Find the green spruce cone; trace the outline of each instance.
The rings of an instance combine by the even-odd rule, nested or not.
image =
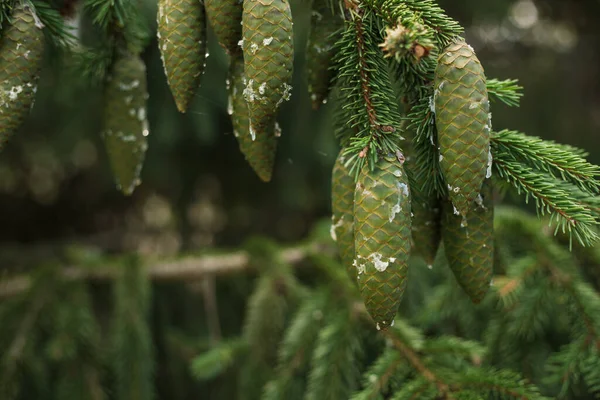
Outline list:
[[[146,116],[146,101],[148,97],[145,65],[139,57],[134,55],[126,55],[118,58],[114,63],[105,87],[104,110],[105,126],[103,137],[109,158],[118,188],[126,195],[131,195],[140,181],[139,177],[147,148],[148,124]]]
[[[465,218],[456,214],[453,205],[449,202],[445,202],[443,209],[442,226],[442,232],[446,257],[450,267],[459,284],[475,304],[481,302],[489,289],[493,273],[494,245],[493,225],[494,215],[491,180],[486,178],[483,185],[481,195],[476,198],[475,203]]]
[[[169,86],[179,112],[185,113],[192,101],[200,83],[201,76],[204,71],[207,44],[206,39],[206,23],[204,5],[198,0],[159,0],[158,7],[158,28],[157,33],[160,52],[163,65]]]
[[[428,193],[423,190],[425,176],[417,174],[418,168],[419,158],[414,149],[412,141],[415,133],[413,129],[404,129],[403,133],[405,140],[402,145],[406,161],[404,165],[410,179],[412,222],[411,228],[412,232],[413,245],[412,249],[413,253],[422,257],[428,266],[432,266],[434,262],[441,240],[441,204],[435,191]]]
[[[380,329],[392,325],[406,285],[411,238],[411,203],[407,176],[401,163],[393,156],[381,157],[372,172],[367,163],[360,173],[354,195],[354,228],[356,257],[354,261],[358,275],[358,285],[367,310]]]
[[[311,19],[311,23],[306,53],[307,61],[307,70],[308,88],[313,108],[317,109],[327,100],[331,85],[331,81],[335,73],[331,68],[332,60],[335,48],[334,47],[337,37],[335,33],[343,24],[343,19],[333,13],[329,2],[324,0],[313,0]]]
[[[332,175],[332,220],[331,235],[337,246],[342,262],[346,268],[350,278],[355,282],[357,277],[357,272],[356,268],[353,264],[354,258],[354,197],[355,182],[353,176],[351,175],[349,166],[345,165],[346,159],[343,154],[344,150],[342,149],[339,154],[334,165]]]
[[[29,113],[34,101],[44,48],[44,36],[41,25],[35,12],[30,6],[18,1],[12,11],[10,24],[3,29],[0,41],[0,150],[23,122]]]
[[[291,86],[293,59],[292,17],[290,8],[287,0],[244,0],[243,7],[242,27],[243,35],[243,55],[244,59],[246,84],[244,90],[244,96],[248,104],[250,120],[250,134],[253,140],[269,140],[278,134],[275,128],[275,121],[278,108],[282,102],[289,99],[291,92]]]
[[[483,69],[473,50],[463,39],[448,46],[440,55],[435,73],[435,116],[440,148],[440,166],[448,187],[449,197],[453,204],[461,215],[466,215],[480,191],[483,181],[490,166],[490,137],[491,125],[486,80]]]
[[[412,197],[411,205],[413,217],[412,218],[412,229],[413,247],[414,253],[422,257],[428,266],[432,266],[434,262],[441,240],[441,212],[442,206],[435,192],[427,194],[418,189],[417,185],[412,185],[411,190]]]
[[[229,104],[228,111],[231,115],[234,133],[239,145],[240,150],[245,157],[247,161],[261,180],[268,182],[271,178],[275,157],[277,142],[276,134],[266,135],[257,135],[254,140],[250,134],[248,105],[243,95],[245,86],[244,73],[244,61],[240,53],[239,55],[233,58],[230,65],[229,78]],[[278,126],[274,126],[274,132],[278,130]]]
[[[204,2],[207,18],[209,23],[212,27],[219,44],[223,47],[228,54],[234,54],[242,51],[238,43],[242,38],[242,25],[241,27],[243,9],[242,0],[205,0]]]

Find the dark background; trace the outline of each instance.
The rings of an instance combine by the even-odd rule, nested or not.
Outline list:
[[[302,239],[315,220],[329,215],[330,171],[337,152],[329,103],[317,112],[311,110],[303,70],[308,10],[305,0],[292,1],[295,24],[296,63],[292,99],[283,105],[279,119],[283,132],[279,145],[276,169],[271,183],[263,184],[246,164],[237,147],[226,110],[227,101],[225,87],[227,60],[223,51],[212,41],[205,76],[195,101],[186,116],[178,113],[167,87],[155,39],[142,54],[148,66],[150,137],[146,162],[142,172],[142,184],[131,197],[124,197],[115,188],[100,135],[102,106],[100,89],[87,87],[76,74],[68,71],[49,54],[47,65],[42,74],[36,104],[29,119],[0,155],[0,257],[18,254],[22,259],[28,246],[76,241],[90,243],[111,251],[136,250],[145,253],[173,254],[181,250],[193,250],[215,246],[237,246],[250,235],[266,234],[284,242]],[[494,129],[512,129],[588,149],[592,163],[600,163],[600,115],[599,32],[600,2],[594,0],[544,1],[471,0],[461,1],[443,0],[442,6],[466,27],[466,36],[477,52],[490,78],[518,78],[525,89],[521,109],[510,109],[496,102],[492,106]],[[154,25],[155,1],[147,0],[144,12],[150,24]]]

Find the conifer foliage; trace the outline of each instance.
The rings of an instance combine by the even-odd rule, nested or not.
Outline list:
[[[600,265],[600,255],[592,247],[598,240],[600,168],[587,162],[583,151],[508,130],[492,131],[490,108],[494,101],[518,107],[521,89],[517,81],[488,78],[474,50],[462,36],[462,27],[432,0],[313,0],[305,70],[314,109],[334,98],[336,133],[341,149],[332,173],[332,221],[298,249],[310,279],[301,280],[283,258],[278,245],[260,241],[248,243],[244,256],[259,274],[239,334],[193,355],[189,371],[203,383],[222,375],[235,380],[228,398],[269,399],[544,399],[551,396],[577,399],[600,395],[600,294],[583,276]],[[118,272],[101,262],[88,267],[106,270],[94,276],[116,277],[110,324],[97,317],[90,302],[91,290],[85,283],[62,281],[63,273],[50,267],[32,281],[31,289],[0,303],[0,326],[17,327],[0,331],[0,348],[7,349],[0,361],[0,398],[15,399],[47,392],[65,400],[89,392],[89,398],[152,399],[154,360],[148,317],[152,298],[143,259],[125,257],[112,262],[120,267]],[[0,76],[0,146],[17,130],[32,105],[45,44],[58,46],[78,62],[84,76],[104,88],[104,140],[118,189],[130,196],[139,183],[150,132],[146,115],[147,77],[141,55],[151,36],[135,0],[84,0],[83,10],[101,34],[92,49],[74,41],[56,9],[41,0],[10,0],[1,2]],[[272,180],[278,139],[282,133],[276,120],[281,105],[290,98],[294,63],[294,16],[288,0],[158,0],[158,42],[167,81],[179,112],[187,111],[198,89],[206,58],[207,22],[229,58],[229,112],[241,152],[262,181]],[[495,193],[507,187],[532,200],[552,230],[525,214],[495,206]],[[112,328],[111,352],[107,360],[99,350],[105,328]],[[73,299],[56,289],[68,283]],[[52,306],[65,312],[45,313]],[[78,376],[76,386],[67,377]]]

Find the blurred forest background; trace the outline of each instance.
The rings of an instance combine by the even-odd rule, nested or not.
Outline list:
[[[221,48],[212,39],[206,73],[194,104],[186,116],[178,113],[167,87],[155,38],[142,55],[148,66],[149,99],[148,110],[150,124],[149,149],[142,173],[143,183],[129,199],[116,190],[101,139],[101,90],[91,88],[57,62],[48,62],[42,74],[35,107],[26,124],[7,146],[0,157],[0,258],[16,254],[20,259],[24,254],[18,247],[43,243],[83,240],[117,252],[124,249],[167,254],[210,246],[237,246],[250,234],[265,234],[286,242],[303,238],[315,220],[329,215],[330,173],[337,151],[331,119],[331,108],[326,105],[316,112],[311,109],[307,94],[303,65],[309,12],[304,0],[292,1],[295,24],[296,66],[292,99],[284,104],[279,119],[283,130],[273,180],[268,185],[260,182],[238,151],[227,112],[227,97],[225,87],[227,58]],[[489,76],[501,79],[518,78],[525,89],[521,108],[509,109],[499,103],[492,106],[495,129],[512,129],[583,148],[591,153],[590,162],[600,164],[600,23],[600,3],[593,0],[564,1],[446,0],[439,3],[465,27],[467,40],[473,45]],[[155,24],[156,1],[144,0],[148,23]],[[80,32],[85,38],[86,30],[84,24]]]
[[[317,221],[330,217],[330,176],[338,148],[333,135],[331,108],[326,104],[317,111],[311,110],[303,69],[309,14],[308,1],[294,0],[295,74],[291,101],[283,104],[279,119],[282,131],[272,183],[262,183],[246,163],[233,136],[227,109],[226,78],[228,60],[214,40],[210,40],[209,56],[201,88],[187,115],[179,114],[167,86],[155,38],[142,54],[147,66],[149,92],[148,113],[150,125],[149,148],[142,174],[142,183],[131,197],[125,197],[116,189],[100,135],[102,124],[102,89],[90,87],[75,73],[67,68],[52,54],[48,53],[32,114],[0,155],[0,279],[62,258],[66,247],[76,243],[106,253],[134,252],[150,256],[168,256],[186,252],[239,247],[254,235],[268,236],[282,243],[295,243],[305,238]],[[495,130],[507,128],[586,149],[591,163],[600,164],[600,2],[593,0],[487,0],[439,1],[449,14],[466,27],[466,40],[474,47],[490,78],[517,78],[525,89],[520,108],[509,109],[500,103],[491,104]],[[189,362],[198,352],[198,342],[208,336],[201,296],[180,302],[181,284],[160,284],[166,301],[152,309],[199,340],[180,351]],[[239,332],[247,296],[252,288],[249,278],[216,280],[223,337]],[[198,398],[176,383],[165,383],[174,372],[164,365],[161,344],[156,342],[159,374],[158,391],[170,395],[162,398]],[[156,0],[143,0],[144,14],[155,30]],[[215,287],[187,285],[191,292],[215,291]],[[78,33],[88,40],[91,31],[84,21]],[[156,318],[152,327],[159,338],[163,328]],[[522,205],[522,199],[508,197],[504,201]],[[108,292],[99,284],[100,298]]]

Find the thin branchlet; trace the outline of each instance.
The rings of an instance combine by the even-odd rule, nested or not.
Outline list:
[[[344,127],[337,130],[337,135],[348,157],[351,172],[356,176],[366,162],[373,168],[380,154],[395,153],[401,149],[400,143],[403,139],[401,135],[400,117],[387,66],[387,62],[379,45],[382,39],[376,18],[372,12],[350,2],[347,11],[350,15],[346,21],[346,29],[337,45],[339,50],[335,61],[339,68],[337,87],[343,101],[338,120],[344,121]]]

